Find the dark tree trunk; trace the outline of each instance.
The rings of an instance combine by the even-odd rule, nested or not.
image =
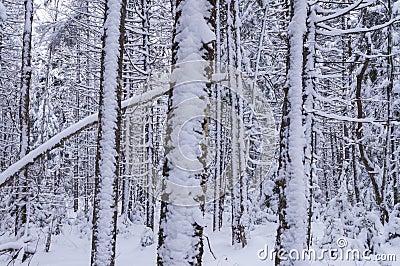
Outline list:
[[[25,12],[25,19],[23,37],[22,56],[21,79],[21,94],[19,115],[20,121],[20,159],[29,153],[30,145],[30,133],[29,102],[32,72],[31,65],[32,35],[33,9],[33,0],[24,0]],[[17,196],[16,215],[15,234],[21,236],[24,234],[24,230],[27,222],[27,214],[28,210],[27,206],[29,194],[28,183],[28,170],[24,169],[20,174],[16,183],[17,185]]]

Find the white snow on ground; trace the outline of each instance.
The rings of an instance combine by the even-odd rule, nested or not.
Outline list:
[[[217,259],[214,259],[209,249],[205,238],[204,247],[203,266],[273,266],[274,262],[268,259],[264,261],[260,260],[257,255],[258,251],[267,245],[269,249],[273,247],[276,231],[276,223],[270,223],[265,225],[256,226],[255,230],[251,231],[251,238],[248,245],[243,249],[236,249],[230,245],[231,240],[230,236],[231,230],[227,223],[221,232],[212,232],[210,227],[206,228],[205,235],[209,237],[211,248]],[[89,229],[86,228],[87,234],[83,235],[78,226],[65,225],[62,230],[62,234],[53,237],[51,245],[50,252],[44,253],[44,237],[41,237],[37,246],[37,251],[29,264],[33,266],[86,266],[90,264],[90,252],[91,242],[89,238],[91,234]],[[117,241],[116,262],[116,266],[130,266],[134,265],[147,266],[156,265],[156,253],[157,243],[143,249],[140,244],[140,237],[144,229],[143,225],[130,225],[127,229],[123,224],[119,224],[120,233]],[[308,265],[325,266],[353,266],[357,265],[370,266],[381,265],[376,262],[355,261],[342,261],[310,261]],[[397,254],[397,262],[389,263],[382,265],[400,265],[400,240],[391,246],[387,245],[382,248],[389,254]],[[322,239],[324,229],[322,224],[314,224],[315,236],[317,241]],[[5,256],[0,256],[0,266],[6,265]],[[24,265],[28,264],[24,264],[15,263],[15,266]],[[209,216],[206,218],[210,219],[213,217]]]

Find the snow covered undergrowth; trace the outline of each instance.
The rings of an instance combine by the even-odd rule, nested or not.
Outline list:
[[[276,223],[271,222],[261,225],[256,225],[251,232],[248,244],[244,249],[236,249],[230,245],[231,241],[231,229],[229,226],[229,220],[225,219],[226,223],[220,232],[212,232],[211,227],[206,227],[205,235],[209,238],[211,249],[216,258],[215,260],[210,250],[206,238],[204,238],[204,246],[203,265],[207,266],[211,265],[224,266],[255,266],[259,265],[270,266],[275,265],[271,259],[261,260],[258,257],[258,251],[268,245],[269,251],[274,247],[275,236],[276,232]],[[59,235],[53,236],[49,253],[44,252],[45,242],[45,238],[44,234],[36,241],[32,243],[36,248],[36,253],[31,259],[29,265],[40,266],[86,266],[90,264],[91,235],[90,228],[71,219],[71,225],[64,225]],[[147,247],[141,247],[141,239],[142,235],[145,230],[145,226],[132,224],[127,226],[120,223],[117,243],[116,260],[116,266],[127,266],[136,265],[147,266],[156,265],[157,234],[154,238],[155,243]],[[380,265],[400,265],[400,238],[399,241],[383,245],[381,250],[389,254],[396,254],[397,258],[397,262],[386,262],[386,264],[369,261],[345,261],[341,260],[335,261],[310,261],[308,265],[330,265],[334,266],[359,265],[365,265],[369,266]],[[322,242],[323,237],[324,227],[322,223],[313,224],[314,232],[314,243]],[[9,258],[10,257],[0,256],[0,265],[7,265]],[[15,265],[28,265],[28,261],[22,264],[15,260]],[[206,219],[211,225],[211,216]],[[314,247],[317,252],[320,252],[318,248]],[[227,219],[230,214],[226,214]]]
[[[257,257],[257,250],[268,244],[272,246],[276,229],[274,224],[256,227],[252,234],[249,244],[245,249],[235,250],[230,244],[230,228],[226,226],[221,232],[212,232],[211,228],[207,228],[205,233],[209,238],[212,252],[218,259],[214,259],[207,244],[207,240],[204,237],[204,265],[274,265],[270,262],[262,262]],[[37,250],[29,265],[48,266],[86,266],[90,264],[90,250],[91,246],[90,235],[86,235],[80,230],[78,225],[64,225],[61,235],[53,236],[50,252],[44,253],[44,236],[37,244]],[[120,266],[139,265],[156,265],[156,252],[157,244],[156,242],[150,246],[143,248],[140,242],[141,236],[145,229],[143,225],[131,225],[118,235],[116,257],[116,265]],[[0,259],[0,266],[7,262],[6,257],[2,256]],[[16,263],[15,265],[28,265],[24,264]]]

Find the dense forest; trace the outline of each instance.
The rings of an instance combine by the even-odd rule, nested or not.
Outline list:
[[[400,0],[32,0],[0,0],[0,265],[90,265],[95,266],[136,265],[399,265],[400,257],[400,28]]]

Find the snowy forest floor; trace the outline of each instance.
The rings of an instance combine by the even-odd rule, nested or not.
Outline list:
[[[224,265],[237,266],[256,266],[258,265],[271,266],[275,264],[271,259],[261,260],[258,257],[258,251],[267,245],[269,249],[273,248],[276,234],[276,223],[270,222],[261,225],[257,225],[251,230],[248,245],[244,248],[236,248],[230,245],[231,237],[231,229],[229,225],[229,220],[225,218],[225,223],[223,229],[218,232],[212,232],[212,228],[208,227],[205,228],[205,234],[209,239],[212,251],[216,257],[215,260],[210,250],[205,237],[204,244],[203,266],[214,265],[220,266]],[[45,232],[39,233],[39,239],[33,243],[36,248],[36,252],[30,261],[22,264],[17,261],[8,265],[55,266],[84,266],[89,265],[90,260],[91,240],[91,230],[88,222],[86,225],[82,220],[71,215],[69,219],[70,223],[62,226],[61,233],[57,235],[53,235],[50,250],[49,252],[44,252],[45,242]],[[146,247],[141,247],[141,238],[145,230],[144,226],[137,224],[133,224],[125,225],[120,223],[117,243],[116,260],[116,266],[129,266],[133,265],[150,266],[156,264],[157,234],[155,234],[153,244]],[[382,245],[382,251],[388,254],[396,254],[397,262],[388,262],[384,264],[370,261],[308,261],[306,265],[330,265],[334,266],[357,265],[394,265],[392,266],[400,265],[400,240],[399,243]],[[313,223],[314,242],[321,242],[324,231],[323,223]],[[11,260],[6,256],[0,256],[0,265],[6,265]],[[211,224],[211,216],[206,216],[208,224]],[[314,247],[317,251],[320,248]],[[227,218],[230,216],[226,213]]]
[[[244,249],[235,250],[230,244],[230,228],[226,227],[220,232],[205,232],[210,240],[211,249],[217,258],[216,261],[210,252],[206,241],[205,241],[203,261],[205,265],[272,265],[272,263],[263,262],[258,259],[257,255],[257,251],[267,243],[272,244],[274,240],[275,230],[274,223],[270,226],[258,227],[253,233],[252,239],[249,242],[249,246]],[[90,241],[88,237],[79,237],[80,234],[76,227],[68,226],[63,229],[63,233],[53,238],[51,250],[48,254],[43,251],[44,243],[40,243],[38,247],[38,252],[34,256],[30,265],[51,266],[83,266],[89,265],[90,259]],[[133,225],[120,235],[117,242],[116,261],[117,266],[143,265],[144,266],[156,265],[156,253],[157,243],[144,248],[140,244],[141,235],[145,226]]]

